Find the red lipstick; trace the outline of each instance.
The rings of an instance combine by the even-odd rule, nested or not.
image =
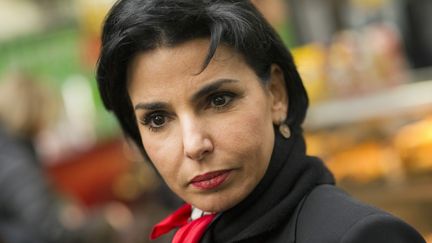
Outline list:
[[[211,172],[201,175],[199,175],[193,178],[190,183],[195,187],[202,190],[209,190],[214,189],[221,185],[228,177],[230,174],[231,170],[224,170],[220,171]]]

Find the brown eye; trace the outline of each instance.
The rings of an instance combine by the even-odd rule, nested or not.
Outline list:
[[[165,117],[161,115],[158,114],[151,116],[151,120],[150,125],[153,127],[160,127],[164,125],[166,121]]]
[[[212,97],[211,102],[211,106],[214,107],[218,108],[226,106],[233,98],[231,95],[225,94],[219,94],[221,95],[216,95]]]
[[[151,132],[156,132],[164,128],[168,121],[169,121],[170,117],[166,112],[162,111],[157,111],[146,115],[142,121],[142,124],[149,128]]]

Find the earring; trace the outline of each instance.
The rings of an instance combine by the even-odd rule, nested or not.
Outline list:
[[[285,123],[281,123],[279,126],[279,130],[283,137],[287,139],[291,136],[291,132],[289,126]]]
[[[278,124],[279,131],[282,135],[283,137],[287,139],[290,138],[291,134],[291,131],[288,125],[285,123],[286,119],[286,115],[284,115],[280,118],[280,122]]]

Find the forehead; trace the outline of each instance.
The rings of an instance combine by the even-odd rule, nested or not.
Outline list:
[[[130,66],[128,72],[129,92],[131,96],[138,94],[156,95],[162,91],[167,91],[177,85],[187,88],[193,88],[200,85],[205,82],[220,78],[237,78],[246,75],[251,75],[253,72],[244,61],[241,55],[231,48],[223,45],[219,46],[214,56],[207,67],[202,71],[203,64],[208,52],[209,42],[207,39],[197,39],[172,47],[162,47],[145,52],[140,54],[135,57]]]

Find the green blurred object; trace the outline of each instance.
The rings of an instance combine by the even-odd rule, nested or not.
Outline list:
[[[112,137],[118,135],[119,131],[116,121],[112,115],[106,112],[100,100],[96,87],[96,83],[94,75],[93,67],[86,67],[83,61],[81,41],[81,34],[78,28],[74,27],[68,27],[34,35],[19,38],[10,40],[4,42],[0,42],[0,82],[7,73],[13,71],[22,71],[40,78],[41,81],[46,82],[60,92],[60,88],[65,81],[72,76],[77,75],[82,75],[89,81],[92,91],[94,102],[96,106],[97,118],[95,126],[98,139],[107,139]]]
[[[277,31],[285,45],[289,48],[292,48],[297,46],[295,37],[294,32],[293,26],[288,22],[286,22],[286,23],[278,28],[277,27]]]
[[[78,47],[79,35],[78,30],[70,28],[35,35],[11,40],[0,44],[0,76],[12,69],[24,70],[35,75],[47,77],[52,80],[58,86],[58,80],[63,80],[73,73],[80,73],[83,71],[79,63],[79,45]]]

